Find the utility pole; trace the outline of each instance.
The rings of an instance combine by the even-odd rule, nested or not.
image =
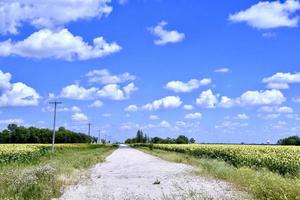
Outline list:
[[[88,136],[90,136],[90,131],[91,123],[89,121],[88,126]]]
[[[63,102],[54,101],[53,102],[49,102],[49,104],[53,104],[54,106],[54,114],[53,129],[52,144],[52,152],[54,152],[55,148],[54,150],[55,138],[55,133],[56,119],[56,115],[57,105],[62,103]]]
[[[101,130],[99,128],[98,139],[98,144],[102,143],[101,142]]]

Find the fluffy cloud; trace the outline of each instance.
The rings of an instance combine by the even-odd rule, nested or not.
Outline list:
[[[138,106],[134,105],[130,105],[124,109],[126,112],[134,112],[138,111],[139,107],[138,109]]]
[[[171,125],[168,121],[163,120],[162,122],[161,120],[160,126],[164,128],[168,128],[172,126]]]
[[[119,85],[115,84],[111,84],[105,85],[102,89],[97,91],[97,94],[99,97],[106,98],[114,100],[121,100],[128,99],[132,93],[139,89],[133,84],[135,83],[131,83],[125,86],[121,89]]]
[[[156,115],[150,115],[149,118],[151,120],[158,120],[160,118]]]
[[[266,83],[268,88],[275,89],[289,89],[289,84],[294,83],[300,83],[300,73],[284,73],[280,72],[275,74],[270,77],[265,78],[261,81],[264,83]]]
[[[67,86],[62,89],[60,96],[64,98],[79,100],[82,100],[93,99],[97,90],[98,89],[94,87],[87,89],[76,84],[72,84],[72,85]]]
[[[79,107],[75,106],[74,105],[71,109],[72,112],[81,112],[81,109]]]
[[[42,58],[50,58],[61,59],[70,61],[75,60],[85,60],[94,58],[98,58],[115,53],[121,50],[121,48],[116,42],[110,43],[106,42],[103,37],[98,37],[93,40],[93,44],[91,45],[83,41],[82,37],[78,36],[75,36],[66,29],[55,32],[48,29],[43,29],[34,33],[27,38],[22,41],[12,42],[10,39],[0,43],[0,56],[6,56],[15,55],[23,57]]]
[[[135,80],[135,76],[127,72],[122,74],[114,75],[112,75],[107,69],[103,69],[101,70],[93,70],[87,73],[86,75],[88,78],[90,83],[94,83],[109,84],[115,84],[122,83]]]
[[[214,72],[219,73],[227,73],[231,70],[228,68],[217,68],[219,69],[215,69]]]
[[[249,119],[248,115],[247,115],[243,113],[241,114],[237,114],[236,119],[242,120],[246,120]]]
[[[267,2],[269,1],[260,2],[256,4],[245,10],[236,13],[229,16],[229,20],[233,22],[245,22],[249,25],[253,27],[261,29],[265,29],[283,27],[296,27],[299,21],[299,17],[295,16],[295,12],[300,9],[300,2],[297,0],[286,0],[285,2],[275,1]]]
[[[60,27],[69,22],[97,17],[105,16],[111,13],[112,9],[110,5],[111,0],[56,0],[58,1],[46,0],[41,1],[31,0],[22,1],[16,0],[12,0],[8,1],[2,1],[0,5],[0,33],[5,34],[9,33],[14,34],[18,33],[18,28],[22,26],[25,23],[29,23],[34,26],[38,28],[43,27],[49,28],[53,28]]]
[[[149,111],[155,110],[171,108],[176,108],[180,106],[181,106],[182,102],[180,98],[181,97],[175,96],[168,96],[161,99],[156,100],[151,103],[147,104],[142,106],[142,109],[147,110],[151,110]]]
[[[207,108],[214,108],[218,106],[218,107],[229,108],[235,106],[249,106],[270,105],[279,105],[286,101],[286,99],[282,92],[278,90],[272,89],[273,90],[257,91],[248,91],[244,93],[239,97],[235,98],[230,98],[226,96],[222,96],[219,98],[220,94],[213,94],[212,90],[208,89],[210,90],[205,91],[204,90],[196,100],[197,105]]]
[[[285,106],[278,107],[276,106],[265,106],[263,107],[262,107],[258,110],[259,112],[272,113],[272,112],[275,113],[293,113],[294,111],[291,107]]]
[[[94,101],[91,105],[90,103],[89,107],[91,107],[98,108],[103,106],[103,102],[99,100]]]
[[[83,113],[77,112],[72,115],[72,120],[76,122],[84,122],[88,121],[88,117]]]
[[[185,83],[181,81],[171,81],[166,84],[165,88],[173,91],[177,93],[184,92],[190,92],[194,90],[199,88],[201,86],[207,85],[211,83],[211,79],[207,78],[205,78],[201,80],[193,79],[191,80],[186,83]]]
[[[24,122],[24,120],[19,118],[14,118],[16,119],[4,119],[0,120],[0,124],[8,125],[9,124],[23,124]]]
[[[219,125],[214,126],[216,127],[214,128],[219,129],[232,130],[230,131],[245,127],[249,126],[248,125],[248,123],[233,122],[231,121],[224,121]]]
[[[3,73],[0,69],[0,107],[21,106],[34,106],[38,105],[40,97],[38,93],[32,88],[21,82],[13,83],[10,82],[11,78],[11,74],[9,73]]]
[[[154,44],[159,45],[164,45],[170,43],[175,43],[183,41],[185,37],[185,34],[183,33],[179,33],[179,32],[175,30],[169,31],[164,29],[164,28],[167,24],[167,22],[163,21],[159,23],[158,24],[158,25],[149,29],[153,34],[154,35],[158,37],[158,39],[156,40],[154,40]]]
[[[192,105],[185,105],[184,104],[183,109],[188,110],[193,110],[194,108],[194,106]]]
[[[206,91],[203,91],[200,95],[196,100],[196,104],[203,107],[208,108],[215,108],[218,102],[217,95],[214,95],[211,89],[210,89]]]
[[[185,115],[185,118],[188,119],[202,119],[202,114],[198,112],[194,112],[196,113],[190,113]]]
[[[256,105],[279,105],[286,101],[286,99],[282,93],[281,91],[272,89],[274,90],[256,91],[248,91],[241,95],[241,96],[238,101],[242,105],[247,105],[245,106],[251,105],[249,106]]]

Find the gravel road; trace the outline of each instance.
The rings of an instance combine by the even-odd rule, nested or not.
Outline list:
[[[182,164],[171,163],[126,146],[121,146],[118,150],[114,151],[106,160],[104,163],[95,165],[89,172],[90,178],[81,180],[77,185],[68,187],[60,199],[61,200],[137,200],[178,199],[182,200],[195,199],[245,199],[246,195],[237,191],[228,183],[194,175],[195,169],[190,166]],[[160,184],[154,184],[155,182]]]

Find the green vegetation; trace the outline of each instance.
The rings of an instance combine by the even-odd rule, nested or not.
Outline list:
[[[202,158],[197,157],[184,153],[180,153],[168,151],[157,149],[150,150],[149,148],[139,146],[135,146],[141,150],[145,152],[169,161],[188,164],[192,165],[198,168],[198,174],[202,176],[206,176],[223,180],[233,183],[240,190],[248,192],[252,197],[256,199],[267,200],[300,200],[300,179],[298,178],[286,176],[279,175],[278,173],[271,172],[265,169],[257,169],[246,167],[236,167],[232,165],[221,160],[216,159]]]
[[[292,136],[290,137],[278,140],[277,144],[282,145],[289,145],[300,146],[300,137],[296,136]]]
[[[30,159],[18,159],[14,162],[9,162],[9,165],[5,162],[0,163],[0,199],[37,200],[42,200],[51,199],[55,197],[59,197],[63,188],[70,184],[75,184],[78,180],[80,176],[84,175],[83,170],[90,167],[95,164],[104,160],[106,156],[110,154],[116,147],[109,145],[68,144],[64,144],[60,145],[57,145],[57,150],[55,153],[45,152],[44,154]],[[7,144],[7,148],[19,148],[19,150],[23,148],[28,150],[29,157],[33,153],[39,151],[40,146],[46,146],[44,145],[34,145],[33,150],[29,150],[31,145],[19,144],[21,146],[15,145],[8,147],[11,144]],[[25,158],[26,153],[21,157]]]
[[[19,126],[15,124],[9,124],[7,128],[1,132],[0,133],[0,143],[52,143],[52,130],[44,128],[39,129],[41,128],[31,127],[27,128],[22,126]],[[56,143],[91,143],[97,141],[97,138],[88,136],[82,133],[78,133],[65,129],[64,127],[60,127],[56,133],[56,138],[55,136]]]
[[[222,160],[236,167],[240,167],[245,166],[258,169],[262,168],[266,168],[274,172],[278,172],[280,174],[300,177],[300,148],[295,146],[278,146],[256,145],[211,145],[201,144],[187,145],[165,144],[154,144],[151,148],[177,152],[181,153],[185,153],[196,157],[203,158],[209,158]],[[147,144],[135,144],[137,145],[150,146]]]
[[[161,144],[184,144],[195,143],[195,139],[194,138],[190,138],[190,139],[183,135],[180,135],[176,138],[170,138],[168,137],[165,139],[158,137],[149,138],[149,137],[140,130],[138,130],[137,133],[136,137],[129,139],[128,139],[124,142],[127,144],[144,143]]]

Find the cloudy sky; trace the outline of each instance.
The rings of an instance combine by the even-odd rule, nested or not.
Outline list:
[[[63,102],[58,108],[57,124],[76,131],[87,132],[89,121],[92,125],[92,134],[97,136],[99,130],[110,139],[120,141],[133,136],[139,127],[150,136],[173,137],[182,134],[193,137],[199,142],[275,142],[280,138],[300,133],[300,37],[300,1],[294,0],[281,1],[229,0],[216,3],[206,0],[59,0],[54,2],[49,0],[39,1],[0,0],[0,128],[5,128],[9,122],[27,126],[52,127],[53,107],[48,102],[56,99]]]

